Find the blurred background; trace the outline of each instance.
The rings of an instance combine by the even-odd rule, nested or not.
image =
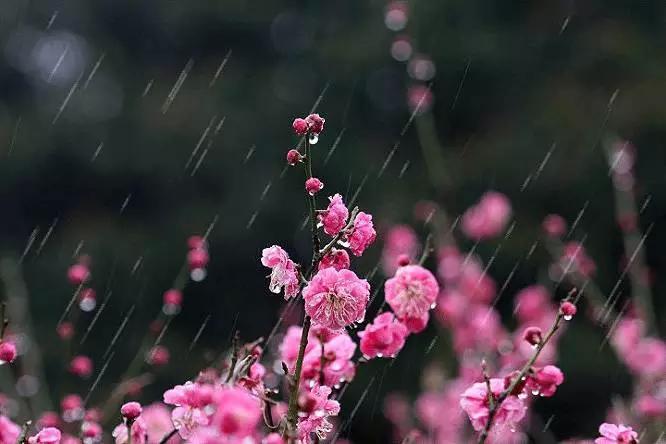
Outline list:
[[[309,235],[302,227],[306,215],[302,173],[285,169],[285,152],[297,144],[290,121],[315,109],[326,118],[326,128],[315,148],[315,173],[326,183],[326,193],[340,192],[348,199],[358,192],[358,203],[376,219],[380,241],[354,265],[360,274],[370,274],[372,285],[382,285],[381,271],[374,273],[381,253],[381,234],[394,223],[410,224],[425,237],[426,229],[413,215],[418,201],[435,201],[453,216],[460,214],[490,188],[507,194],[513,203],[516,225],[488,272],[502,283],[539,236],[541,221],[549,212],[580,220],[571,238],[582,239],[598,266],[597,283],[608,294],[622,271],[622,238],[615,222],[613,189],[602,141],[616,135],[636,145],[637,203],[643,207],[641,227],[654,226],[644,244],[654,277],[655,310],[661,333],[666,326],[664,297],[666,262],[666,106],[666,4],[662,1],[411,1],[397,5],[378,0],[322,2],[221,0],[192,2],[109,0],[84,1],[4,0],[0,6],[0,249],[4,298],[20,294],[34,335],[21,346],[42,356],[25,370],[0,369],[0,388],[10,396],[30,398],[34,409],[50,408],[66,392],[90,393],[90,403],[103,403],[130,363],[185,259],[187,236],[209,231],[210,263],[206,280],[186,285],[183,310],[166,331],[162,341],[173,358],[141,396],[152,401],[168,387],[186,380],[225,351],[236,328],[247,341],[269,333],[285,301],[268,292],[259,258],[262,247],[280,243],[298,261],[309,261]],[[584,320],[573,325],[562,341],[560,363],[568,379],[556,397],[536,404],[558,438],[592,436],[608,409],[612,394],[630,392],[630,378],[609,347],[599,349],[605,333]],[[374,363],[361,370],[346,395],[342,419],[362,400],[343,435],[359,443],[389,442],[388,424],[380,413],[384,394],[398,390],[413,399],[419,391],[424,366],[433,363],[455,369],[446,340],[427,351],[438,330],[432,325],[423,334],[413,337],[394,364]],[[97,311],[77,315],[77,334],[67,348],[54,332],[73,294],[66,271],[81,253],[91,257],[92,282],[100,303],[111,290],[107,305],[82,344],[80,340]],[[518,267],[498,305],[510,326],[512,296],[520,289],[539,280],[550,258],[540,250]],[[82,385],[63,370],[73,354],[87,354],[96,362],[93,377]],[[488,262],[498,242],[478,246],[477,253]],[[107,351],[124,321],[110,360]],[[92,383],[107,360],[98,385]],[[459,237],[465,250],[474,244]],[[38,379],[19,379],[24,371]],[[28,417],[24,405],[18,417]]]

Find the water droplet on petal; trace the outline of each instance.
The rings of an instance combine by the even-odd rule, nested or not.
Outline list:
[[[574,317],[570,315],[566,315],[562,318],[564,318],[564,320],[569,321]]]

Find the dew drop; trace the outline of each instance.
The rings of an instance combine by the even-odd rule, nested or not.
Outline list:
[[[317,144],[318,140],[318,134],[311,133],[309,137],[309,142],[312,146],[313,145]]]
[[[562,318],[564,318],[564,320],[569,321],[574,317],[570,315],[566,315]]]
[[[536,396],[540,394],[539,390],[533,390],[531,391],[532,395]]]
[[[434,309],[437,305],[438,304],[434,303],[430,305],[430,309]]]
[[[80,300],[79,305],[80,309],[85,312],[89,312],[95,309],[96,305],[96,298],[87,297]]]
[[[191,279],[196,282],[200,282],[204,280],[206,276],[206,270],[202,268],[197,268],[193,270],[192,270],[190,274]]]
[[[383,354],[381,353],[377,353],[377,357],[380,358],[384,357],[383,356]]]

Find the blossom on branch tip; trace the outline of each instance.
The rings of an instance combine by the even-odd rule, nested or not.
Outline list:
[[[141,405],[137,402],[127,402],[121,406],[120,412],[123,417],[124,418],[129,421],[133,421],[141,415],[142,411]]]
[[[318,114],[314,113],[307,116],[305,120],[308,126],[309,131],[315,134],[318,134],[322,132],[324,128],[325,119]]]
[[[292,128],[295,134],[301,136],[307,134],[309,126],[307,121],[305,119],[299,118],[294,119],[294,120],[292,124]]]

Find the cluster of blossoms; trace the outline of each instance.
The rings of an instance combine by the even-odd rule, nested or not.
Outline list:
[[[576,316],[577,308],[573,299],[574,291],[558,305],[553,302],[551,291],[542,285],[535,285],[519,291],[514,300],[514,313],[517,326],[510,332],[503,324],[499,313],[494,306],[498,294],[497,285],[479,259],[471,253],[462,253],[449,237],[442,236],[446,241],[438,250],[438,276],[443,288],[437,298],[436,317],[447,330],[458,358],[459,367],[456,378],[447,380],[436,367],[426,371],[426,391],[417,399],[414,410],[418,423],[411,420],[409,401],[397,394],[390,396],[385,402],[385,415],[393,423],[396,440],[408,439],[412,442],[435,442],[448,443],[467,442],[469,438],[464,419],[466,415],[481,442],[504,443],[521,443],[526,439],[522,432],[531,413],[530,405],[539,397],[553,397],[565,378],[562,370],[556,366],[558,340],[565,322]],[[645,336],[640,321],[626,316],[618,324],[611,340],[612,345],[623,350],[618,353],[640,380],[631,412],[640,412],[638,416],[610,414],[608,419],[620,425],[604,424],[595,443],[637,443],[637,433],[624,424],[646,424],[638,418],[656,419],[664,416],[664,401],[659,394],[663,391],[666,357],[666,345],[657,338]],[[507,197],[491,191],[462,216],[461,229],[464,235],[475,242],[501,236],[510,220],[511,207]],[[571,242],[561,247],[549,274],[554,282],[561,282],[562,278],[573,275],[592,278],[596,266],[579,243]],[[411,230],[401,225],[389,230],[397,239],[386,243],[383,258],[385,270],[414,255],[419,246]],[[567,222],[556,214],[544,219],[543,228],[547,238],[561,239],[567,232]],[[580,284],[580,279],[571,279],[572,283]]]
[[[317,206],[317,195],[325,185],[312,174],[312,149],[324,127],[324,119],[315,113],[293,122],[293,131],[305,141],[304,153],[294,148],[286,154],[289,165],[303,164],[306,172],[305,195],[309,207],[313,252],[309,265],[297,264],[280,245],[263,249],[260,263],[270,270],[268,289],[293,304],[303,301],[303,324],[288,326],[276,351],[261,339],[241,345],[237,335],[228,356],[190,380],[164,391],[162,401],[144,406],[132,400],[119,407],[121,420],[110,434],[116,444],[314,444],[330,438],[336,428],[343,386],[354,379],[361,363],[377,358],[395,358],[410,335],[424,331],[432,313],[450,337],[458,359],[458,375],[447,380],[435,367],[424,372],[429,383],[414,405],[418,424],[411,419],[409,402],[396,395],[387,398],[385,414],[394,425],[395,441],[451,443],[470,442],[469,422],[480,443],[524,443],[528,417],[534,414],[530,408],[537,398],[554,396],[566,377],[557,365],[557,347],[564,325],[577,315],[580,280],[593,278],[596,266],[579,242],[563,243],[568,223],[557,214],[544,219],[543,230],[556,251],[549,275],[558,286],[533,285],[518,292],[514,299],[515,328],[507,329],[494,305],[501,292],[479,257],[461,251],[449,236],[441,235],[433,222],[433,237],[442,239],[436,250],[437,275],[422,266],[431,252],[430,237],[420,259],[416,260],[421,247],[415,230],[403,224],[388,230],[381,262],[385,274],[384,299],[390,310],[381,309],[355,336],[349,331],[365,321],[370,301],[370,284],[351,270],[351,257],[360,257],[377,238],[371,214],[347,207],[340,193],[329,196],[325,209]],[[150,366],[142,376],[125,378],[102,409],[88,406],[77,393],[62,397],[59,412],[43,412],[33,426],[16,424],[10,416],[0,415],[0,444],[95,444],[107,442],[103,426],[125,398],[136,399],[154,368],[169,363],[169,350],[159,343],[170,320],[180,312],[183,301],[183,275],[163,294],[161,309],[150,327],[144,362]],[[611,410],[594,444],[638,444],[638,433],[626,423],[646,428],[666,415],[666,342],[648,333],[645,311],[637,308],[619,316],[610,333],[610,343],[638,381],[629,408]],[[475,243],[500,237],[509,225],[513,209],[507,197],[497,192],[489,192],[463,214],[460,225],[463,234]],[[95,310],[95,292],[90,286],[89,259],[84,256],[67,271],[84,312]],[[194,282],[204,279],[209,258],[205,237],[191,236],[184,270]],[[68,370],[77,378],[89,378],[94,370],[92,358],[79,353],[69,361]],[[17,347],[3,337],[8,322],[4,320],[0,342],[0,362],[14,361]],[[70,340],[75,333],[73,321],[64,320],[56,330],[63,340]],[[554,301],[555,289],[566,279],[573,289],[558,304]],[[631,174],[631,169],[614,156],[615,174]],[[386,21],[395,26],[401,17],[393,11]],[[427,205],[428,220],[437,214],[436,205]],[[627,230],[637,230],[637,225],[625,224]]]

